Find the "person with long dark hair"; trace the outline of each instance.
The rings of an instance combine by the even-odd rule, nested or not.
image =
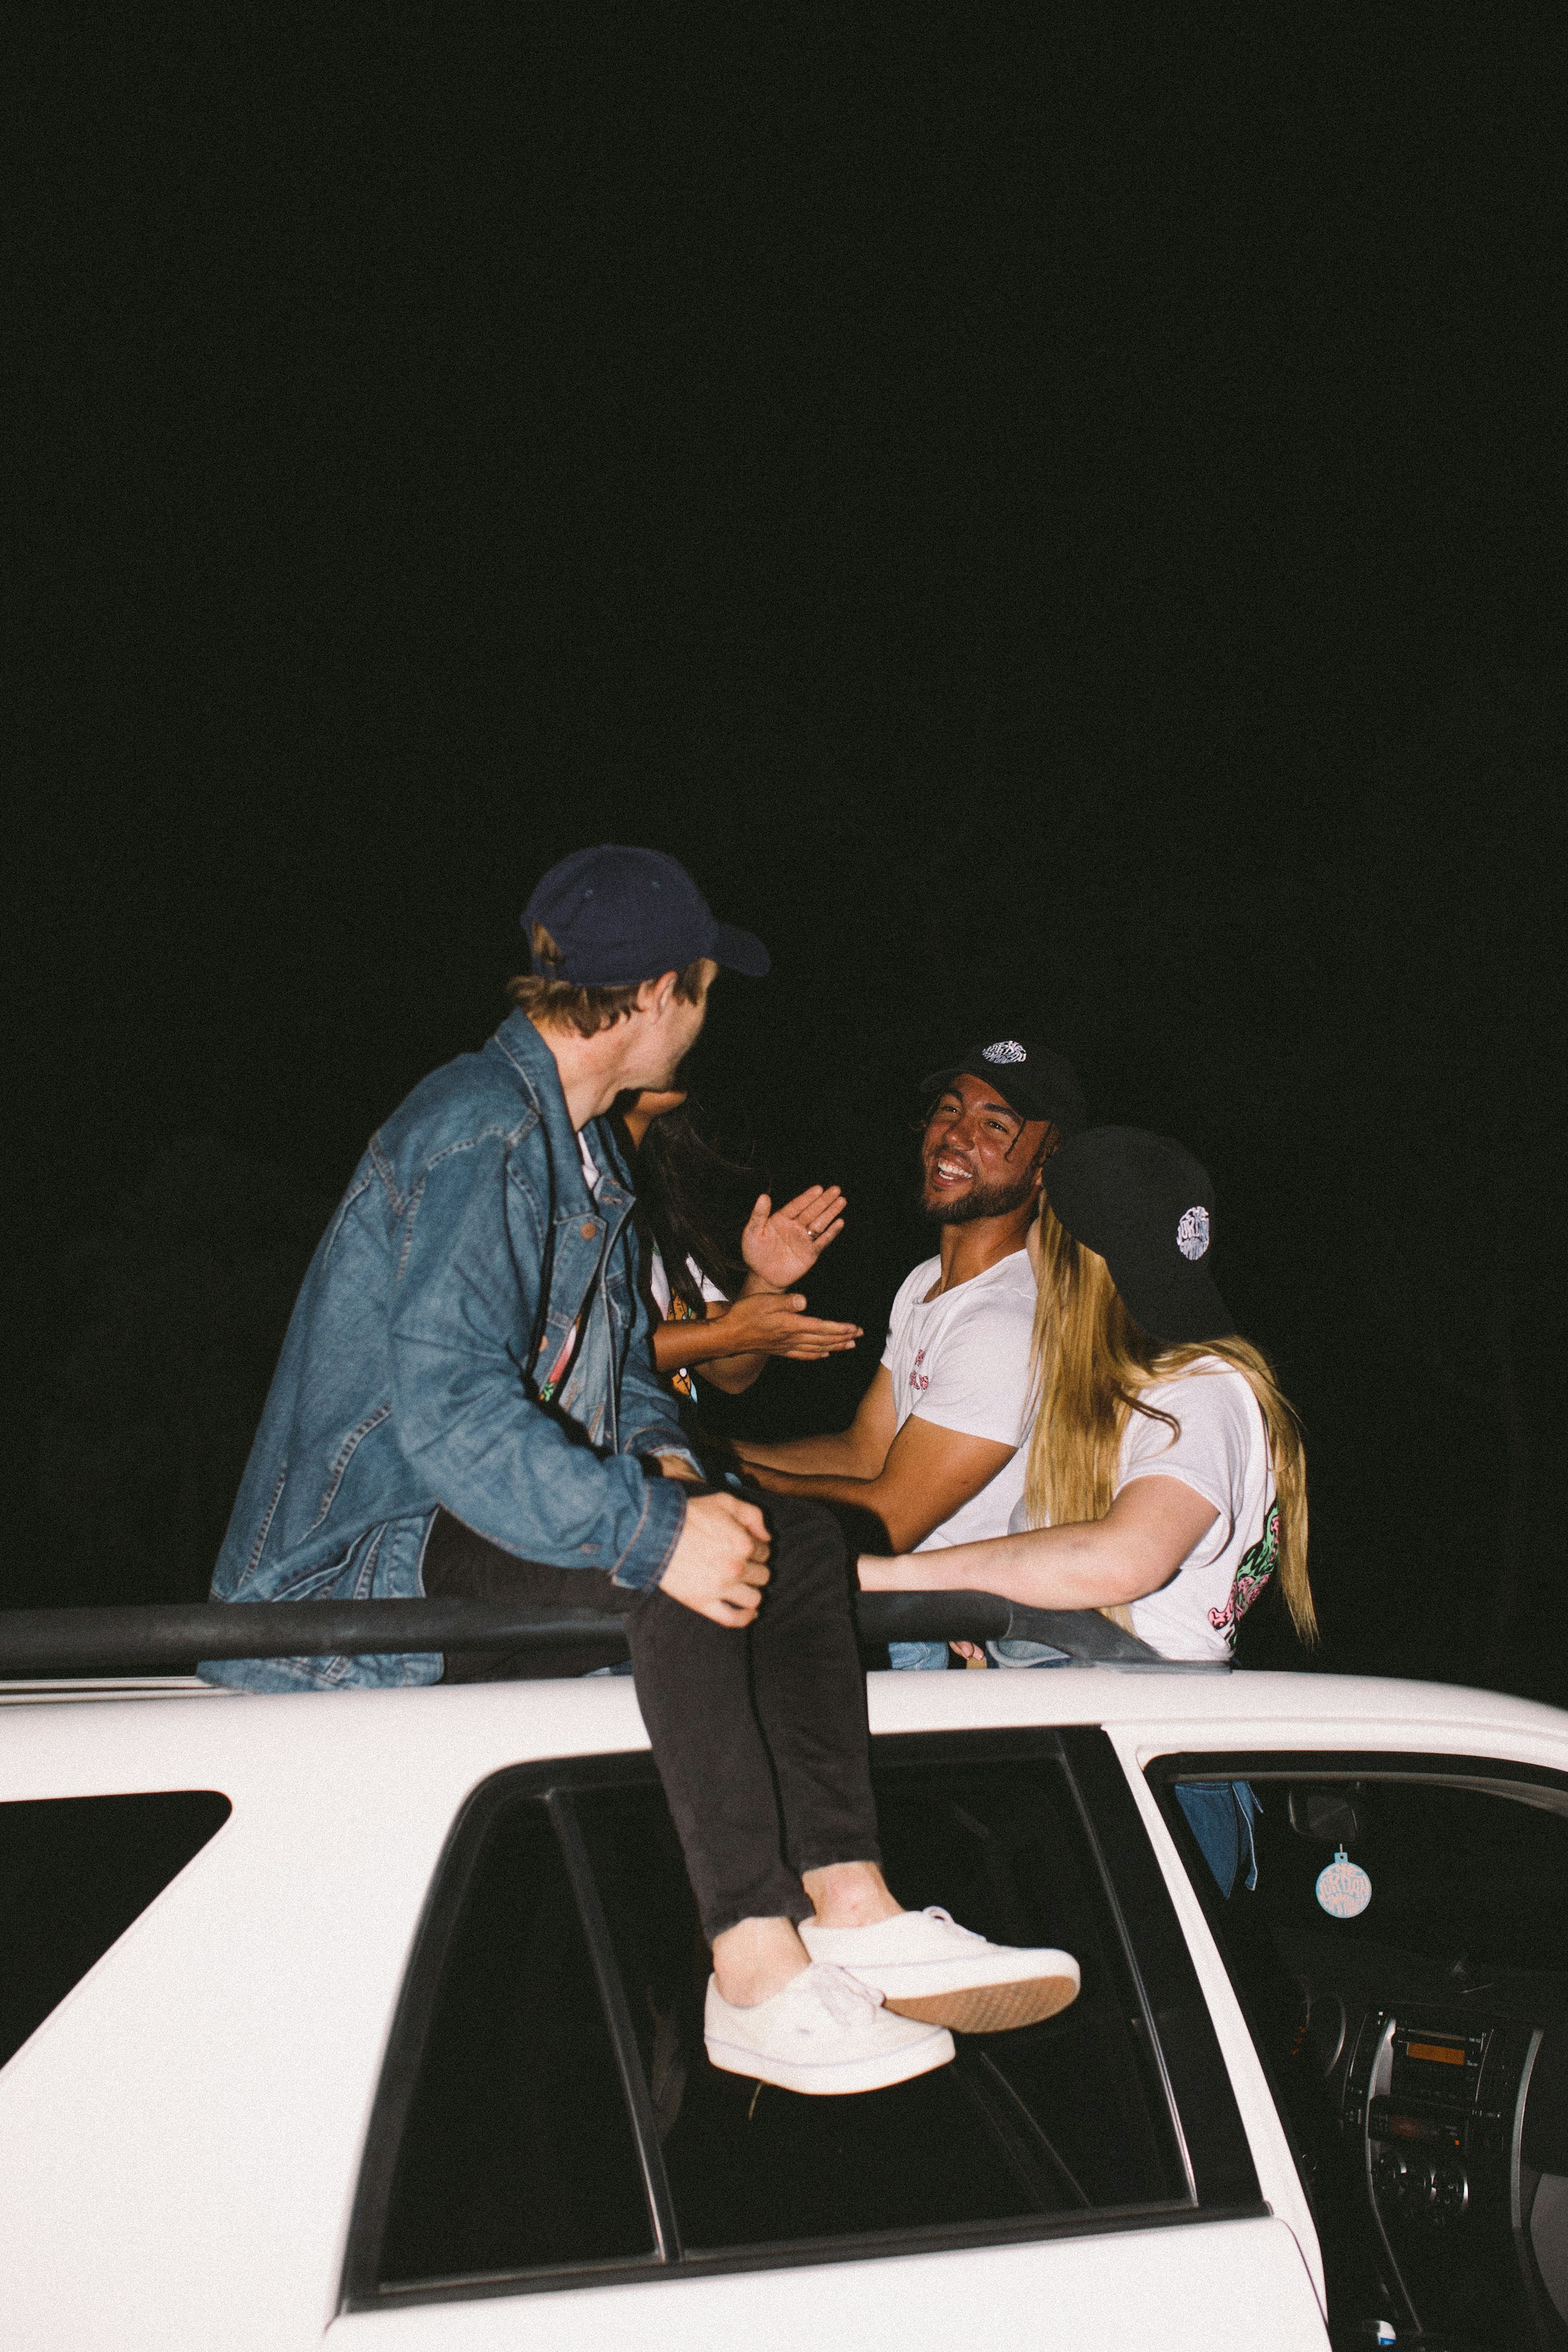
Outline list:
[[[812,1362],[854,1349],[861,1327],[814,1318],[793,1286],[805,1279],[844,1225],[845,1196],[838,1186],[813,1185],[776,1210],[765,1192],[747,1206],[752,1171],[725,1157],[709,1139],[684,1090],[669,1087],[630,1095],[616,1107],[637,1171],[635,1220],[643,1248],[647,1300],[656,1319],[651,1339],[656,1367],[689,1402],[696,1396],[692,1368],[727,1393],[741,1393],[754,1383],[771,1355]]]

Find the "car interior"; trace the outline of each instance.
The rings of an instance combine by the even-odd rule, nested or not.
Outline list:
[[[1561,2352],[1568,2344],[1568,1781],[1559,1775],[1465,1759],[1390,1757],[1167,1757],[1149,1773],[1227,1964],[1289,2130],[1323,2248],[1333,2344],[1418,2343],[1431,2352]],[[1229,1781],[1252,1791],[1256,1885],[1207,1861],[1181,1794]]]

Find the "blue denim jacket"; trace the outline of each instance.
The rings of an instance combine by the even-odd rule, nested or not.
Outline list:
[[[505,1549],[550,1566],[607,1569],[619,1585],[640,1590],[662,1576],[684,1522],[682,1485],[645,1473],[639,1455],[671,1451],[691,1460],[668,1391],[654,1373],[629,1218],[633,1199],[610,1130],[598,1121],[587,1132],[600,1180],[592,1197],[552,1055],[531,1023],[519,1011],[483,1046],[428,1076],[372,1139],[307,1271],[214,1576],[214,1600],[421,1598],[423,1550],[438,1505]],[[439,1654],[205,1663],[205,1680],[265,1690],[434,1682],[443,1668]],[[547,1401],[540,1394],[580,1318],[583,1324],[561,1393]]]

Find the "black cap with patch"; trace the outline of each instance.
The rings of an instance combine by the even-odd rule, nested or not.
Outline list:
[[[1214,1191],[1206,1171],[1175,1140],[1133,1128],[1107,1126],[1083,1130],[1044,1164],[1044,1190],[1053,1211],[1072,1238],[1104,1258],[1126,1307],[1144,1330],[1159,1340],[1174,1345],[1235,1336],[1237,1325],[1213,1281]]]
[[[983,1039],[952,1066],[927,1075],[922,1083],[928,1092],[947,1086],[956,1076],[968,1075],[989,1083],[1014,1110],[1028,1120],[1048,1120],[1064,1138],[1075,1135],[1087,1125],[1087,1109],[1077,1073],[1066,1055],[1039,1041],[1032,1033],[1007,1029]]]

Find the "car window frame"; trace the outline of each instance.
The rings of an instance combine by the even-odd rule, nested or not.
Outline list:
[[[1133,1993],[1132,2031],[1150,2058],[1187,2187],[1184,2197],[1110,2207],[706,2252],[683,2250],[630,2011],[573,1799],[576,1792],[658,1783],[657,1767],[647,1750],[567,1757],[501,1768],[475,1786],[459,1808],[434,1871],[412,1946],[365,2133],[345,2251],[339,2308],[348,2313],[658,2280],[679,2280],[1262,2217],[1268,2214],[1229,2074],[1182,1927],[1122,1766],[1103,1729],[1078,1727],[881,1735],[872,1741],[874,1762],[1050,1761],[1061,1767]],[[653,2244],[649,2253],[384,2286],[378,2279],[398,2157],[435,2013],[443,1968],[492,1819],[517,1800],[542,1801],[561,1845],[616,2063],[645,2186]]]

